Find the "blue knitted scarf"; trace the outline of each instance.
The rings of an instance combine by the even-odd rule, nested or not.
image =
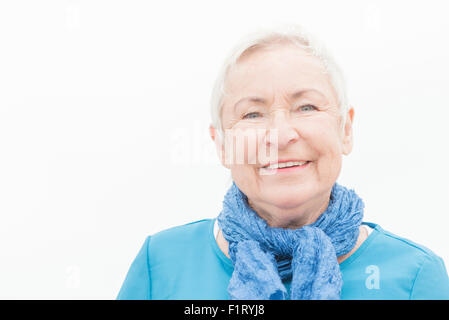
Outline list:
[[[250,300],[286,300],[289,296],[283,282],[291,279],[290,300],[301,300],[340,299],[341,290],[343,283],[340,269],[337,258],[351,251],[355,245],[359,235],[359,230],[363,217],[364,203],[355,192],[335,183],[332,188],[328,207],[315,222],[297,229],[291,229],[270,227],[249,205],[247,196],[233,183],[231,187],[226,194],[223,203],[223,209],[217,218],[218,224],[222,231],[224,238],[229,242],[229,255],[234,266],[234,270],[228,287],[229,299]]]

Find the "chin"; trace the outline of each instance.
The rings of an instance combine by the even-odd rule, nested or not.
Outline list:
[[[268,202],[277,207],[281,209],[286,209],[295,208],[306,202],[310,199],[309,195],[304,193],[300,194],[291,191],[289,192],[280,194],[278,193],[269,195],[265,198]]]
[[[276,198],[283,199],[288,202],[292,200],[289,199],[296,199],[296,202],[303,201],[311,196],[315,188],[314,184],[306,183],[293,183],[295,184],[287,183],[271,183],[266,185],[264,189],[265,191],[265,195],[270,198]]]

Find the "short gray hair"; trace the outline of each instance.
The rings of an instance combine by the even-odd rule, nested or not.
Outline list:
[[[212,91],[211,100],[211,112],[212,124],[216,130],[220,138],[224,137],[221,119],[221,113],[223,105],[223,97],[225,93],[225,86],[226,78],[230,69],[236,65],[240,57],[251,50],[267,47],[274,44],[287,42],[298,46],[307,50],[315,56],[321,59],[330,77],[331,83],[336,91],[338,100],[342,125],[340,129],[343,132],[346,121],[346,115],[349,108],[345,81],[341,70],[329,52],[318,39],[305,30],[304,27],[294,24],[288,24],[269,29],[262,29],[249,34],[240,41],[230,52],[220,70]]]

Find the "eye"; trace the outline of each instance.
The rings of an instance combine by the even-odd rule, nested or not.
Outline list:
[[[257,115],[261,113],[257,112],[252,112],[250,113],[249,113],[243,116],[243,119],[254,119],[255,117],[250,116],[253,115]]]
[[[303,105],[299,107],[300,110],[304,108],[308,108],[311,110],[307,110],[305,111],[317,110],[317,107],[313,105],[309,104],[305,104],[307,105]]]

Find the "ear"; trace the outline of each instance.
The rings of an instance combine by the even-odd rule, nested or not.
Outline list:
[[[225,157],[224,159],[224,147],[223,143],[222,138],[221,139],[219,134],[218,136],[218,131],[214,128],[212,124],[210,124],[209,129],[210,135],[212,140],[214,141],[218,157],[223,166],[224,166],[229,169],[230,169],[230,166],[224,162]]]
[[[353,106],[350,106],[350,108],[346,116],[346,121],[343,133],[342,149],[342,153],[345,155],[349,155],[351,153],[353,146],[353,138],[352,127],[354,115],[354,110]]]

